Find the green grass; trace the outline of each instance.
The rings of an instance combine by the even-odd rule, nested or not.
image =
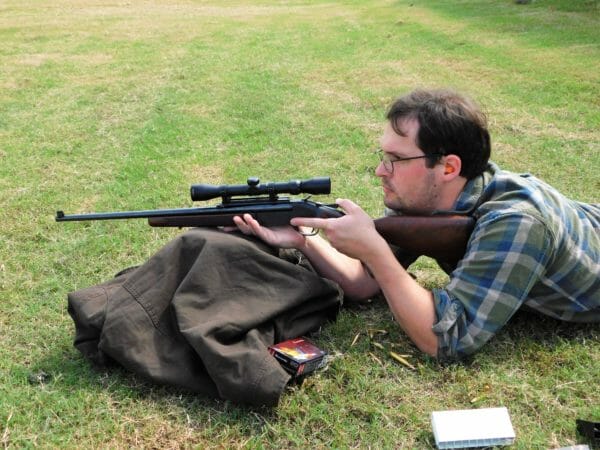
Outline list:
[[[366,307],[349,307],[315,339],[334,356],[327,368],[286,392],[277,409],[251,409],[150,385],[122,371],[95,372],[72,346],[73,325],[66,311],[66,292],[104,281],[121,268],[142,262],[178,231],[149,229],[142,221],[58,225],[53,220],[55,209],[77,212],[187,206],[190,183],[243,183],[249,175],[272,181],[331,175],[334,197],[353,198],[375,217],[381,210],[381,193],[373,173],[375,161],[368,151],[377,146],[387,104],[398,95],[418,86],[451,86],[476,97],[490,116],[495,161],[510,170],[532,172],[580,201],[600,201],[600,7],[598,1],[535,0],[524,6],[508,0],[242,1],[150,1],[142,2],[7,0],[0,4],[0,205],[4,214],[0,226],[0,443],[5,447],[125,448],[129,447],[276,448],[427,448],[434,445],[428,415],[438,409],[507,406],[518,435],[514,448],[555,448],[585,441],[575,432],[575,418],[600,419],[600,327],[572,326],[521,314],[468,363],[443,367],[417,353],[393,322],[381,301]],[[440,286],[445,276],[425,258],[413,270],[425,286]],[[387,357],[388,350],[410,354],[414,372]],[[368,329],[384,329],[387,333],[368,337]],[[38,381],[30,378],[42,371],[48,376]]]

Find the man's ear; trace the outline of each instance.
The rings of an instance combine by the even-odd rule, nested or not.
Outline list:
[[[443,173],[446,180],[450,181],[460,175],[462,164],[462,162],[459,156],[451,154],[444,157],[442,161],[443,167]]]

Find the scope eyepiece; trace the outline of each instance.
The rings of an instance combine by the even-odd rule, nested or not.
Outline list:
[[[317,177],[305,180],[292,180],[288,182],[269,182],[261,184],[257,177],[252,177],[247,180],[247,185],[220,185],[198,184],[192,185],[190,189],[191,199],[195,201],[208,200],[222,196],[224,203],[234,196],[247,196],[268,195],[275,198],[278,194],[286,193],[295,195],[303,193],[316,194],[329,194],[331,190],[331,182],[329,177]]]

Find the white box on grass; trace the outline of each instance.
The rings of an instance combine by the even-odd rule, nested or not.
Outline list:
[[[431,421],[436,444],[439,449],[445,449],[509,445],[514,442],[515,433],[506,407],[488,408],[464,410],[434,411],[431,415]]]

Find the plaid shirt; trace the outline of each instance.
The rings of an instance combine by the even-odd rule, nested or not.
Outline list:
[[[501,170],[491,163],[483,175],[468,182],[454,207],[458,211],[470,211],[477,221],[464,257],[450,273],[450,282],[442,289],[434,289],[433,294],[438,322],[432,327],[438,338],[438,358],[442,360],[458,359],[474,352],[492,338],[520,307],[524,306],[557,319],[576,322],[600,322],[600,204],[592,205],[569,200],[547,184],[529,175],[518,175]]]

